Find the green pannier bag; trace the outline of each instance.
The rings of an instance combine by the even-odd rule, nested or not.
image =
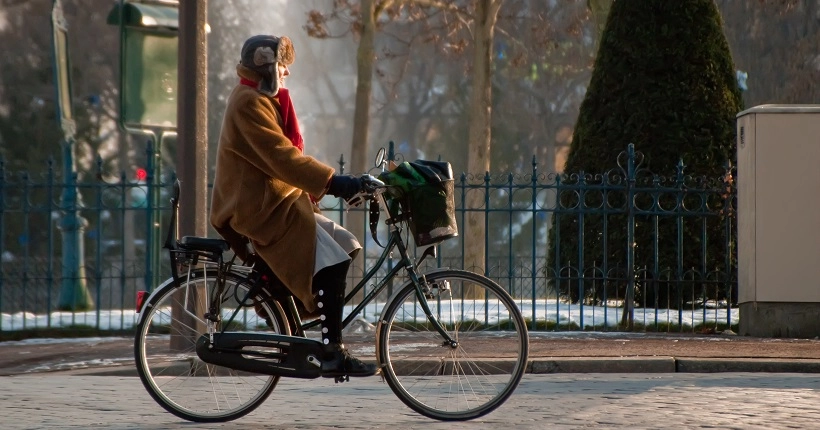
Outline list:
[[[380,174],[379,179],[389,185],[387,196],[391,201],[391,212],[396,213],[396,202],[408,220],[408,224],[417,247],[435,244],[458,235],[457,225],[455,216],[453,171],[450,163],[421,160],[410,162],[403,162],[394,169]]]

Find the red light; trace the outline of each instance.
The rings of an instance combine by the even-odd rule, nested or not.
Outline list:
[[[143,168],[137,168],[136,171],[136,176],[137,180],[143,181],[144,180],[147,178],[147,170]]]
[[[148,298],[149,294],[147,291],[139,291],[137,292],[136,301],[136,313],[140,313],[146,299]]]

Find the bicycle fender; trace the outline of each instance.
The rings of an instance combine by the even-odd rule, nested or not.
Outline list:
[[[153,307],[153,300],[155,296],[167,286],[174,283],[175,281],[173,277],[170,277],[157,287],[152,290],[148,297],[145,301],[143,307],[138,316],[135,323],[135,326],[140,324],[143,320],[147,312],[147,310]],[[209,277],[211,276],[216,277],[216,269],[209,269],[207,273]],[[200,269],[193,272],[192,275],[198,276],[204,271]],[[184,280],[184,277],[179,278]]]
[[[148,310],[153,307],[153,300],[155,296],[167,286],[173,283],[174,281],[173,277],[167,279],[158,287],[153,289],[145,301],[143,306],[135,322],[135,326],[141,324]]]

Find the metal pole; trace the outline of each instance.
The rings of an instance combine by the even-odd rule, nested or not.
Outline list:
[[[635,278],[634,269],[635,243],[635,203],[634,203],[636,179],[635,153],[634,144],[630,143],[627,148],[627,208],[627,285],[625,301],[621,324],[626,326],[629,331],[634,330],[634,298]]]
[[[61,197],[61,209],[63,214],[59,227],[62,237],[62,277],[61,290],[58,306],[59,310],[88,310],[93,308],[93,301],[86,285],[84,261],[83,233],[88,224],[86,220],[79,215],[80,200],[77,190],[77,175],[74,158],[75,141],[74,136],[76,126],[72,114],[68,48],[67,37],[67,25],[64,17],[60,0],[54,0],[52,12],[56,92],[57,100],[56,104],[58,120],[63,131],[62,147],[63,159],[63,189]]]
[[[179,5],[179,20],[178,83],[179,99],[177,107],[178,129],[177,152],[177,173],[182,186],[179,210],[179,236],[191,235],[203,237],[207,235],[207,69],[207,41],[206,36],[207,14],[207,0],[198,1],[181,1]],[[175,306],[172,310],[172,324],[182,324],[198,328],[201,333],[206,329],[198,323],[180,306]],[[200,315],[205,313],[204,300],[198,300],[198,295],[207,292],[188,290],[188,300],[198,304],[192,309],[184,306]],[[171,349],[185,348],[191,340],[176,336],[171,338]],[[180,303],[184,303],[183,298],[179,298]]]
[[[76,186],[77,174],[75,170],[73,153],[74,143],[73,139],[63,142],[63,179],[64,184],[61,199],[61,207],[63,214],[59,227],[62,239],[62,281],[58,309],[62,310],[83,311],[93,309],[93,302],[86,284],[86,277],[84,263],[84,253],[83,234],[89,222],[78,214],[79,200]]]
[[[158,178],[157,168],[160,158],[158,155],[161,139],[151,131],[145,131],[150,137],[146,144],[146,160],[145,164],[147,174],[145,188],[145,235],[145,268],[144,281],[146,290],[151,291],[158,285],[156,280],[158,275],[156,273],[159,269],[158,262],[158,251],[155,249],[157,242],[155,215],[157,202],[156,193]]]
[[[179,5],[179,42],[178,85],[179,95],[178,110],[177,173],[182,185],[182,193],[179,217],[180,235],[207,236],[207,178],[208,174],[207,123],[207,42],[206,35],[207,1],[181,1]]]

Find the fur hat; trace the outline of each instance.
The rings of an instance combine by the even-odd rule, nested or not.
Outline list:
[[[262,92],[270,96],[275,96],[279,89],[279,70],[277,63],[288,65],[292,64],[295,58],[295,53],[290,39],[286,36],[258,35],[246,40],[243,45],[240,57],[240,64],[258,73],[263,78],[258,88]]]

